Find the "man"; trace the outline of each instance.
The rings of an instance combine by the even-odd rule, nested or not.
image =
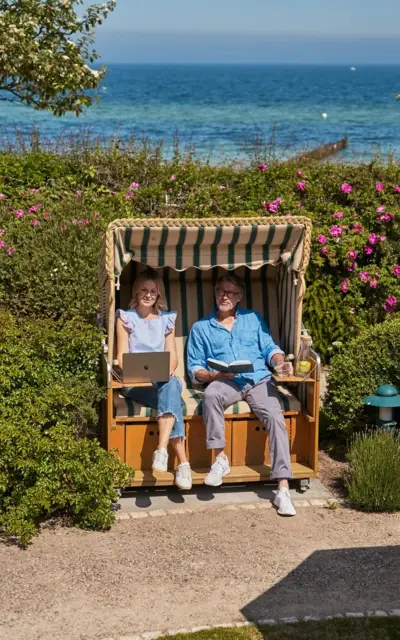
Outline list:
[[[289,442],[279,400],[279,394],[271,379],[271,375],[266,362],[280,375],[291,375],[292,365],[284,360],[284,353],[274,342],[261,315],[253,311],[240,309],[239,305],[244,293],[244,287],[240,279],[233,274],[225,274],[217,281],[215,289],[216,309],[209,316],[193,324],[188,343],[188,369],[192,379],[207,385],[203,401],[203,409],[207,438],[207,448],[215,450],[216,459],[204,481],[207,485],[215,487],[222,485],[222,479],[230,473],[229,462],[224,450],[226,444],[225,431],[224,408],[244,399],[258,418],[268,430],[272,472],[271,477],[278,480],[278,490],[274,503],[280,515],[295,516],[296,512],[290,497],[288,481],[291,477]],[[230,362],[237,360],[251,360],[255,372],[239,375],[211,371],[206,362],[210,358]]]

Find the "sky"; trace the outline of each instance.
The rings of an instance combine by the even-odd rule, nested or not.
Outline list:
[[[140,0],[117,0],[117,7],[98,32],[97,49],[105,62],[237,62],[364,63],[400,63],[400,0],[313,0]]]

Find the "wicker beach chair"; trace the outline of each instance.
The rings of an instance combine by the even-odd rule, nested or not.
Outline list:
[[[201,483],[212,461],[212,452],[206,449],[202,407],[203,387],[192,382],[187,374],[185,347],[192,323],[211,312],[214,305],[214,283],[225,270],[233,271],[245,280],[246,294],[240,305],[260,312],[266,320],[274,339],[286,353],[298,354],[302,329],[302,305],[305,288],[304,275],[309,259],[311,239],[311,221],[306,217],[259,217],[191,219],[136,219],[116,220],[109,225],[103,246],[100,281],[102,322],[107,335],[104,357],[104,368],[107,384],[105,439],[108,450],[117,449],[120,457],[135,469],[134,485],[168,485],[173,483],[174,458],[170,456],[171,470],[156,477],[151,470],[152,451],[157,447],[157,424],[154,411],[126,399],[120,392],[121,384],[113,378],[112,369],[115,356],[115,309],[128,307],[133,282],[140,271],[149,266],[159,270],[163,277],[169,308],[177,311],[176,335],[179,363],[177,374],[184,381],[183,398],[188,453],[193,471],[193,483]],[[313,368],[307,380],[294,377],[277,380],[290,442],[293,476],[300,480],[302,490],[308,486],[309,479],[317,474],[320,362],[317,354],[313,352]],[[225,410],[227,446],[232,471],[227,481],[234,482],[267,480],[270,473],[267,433],[245,402],[239,402]]]

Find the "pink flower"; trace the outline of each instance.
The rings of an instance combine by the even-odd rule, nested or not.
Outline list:
[[[219,185],[218,189],[221,190],[225,190],[226,188],[227,187],[223,185]]]
[[[296,172],[297,176],[301,177],[302,176],[302,172],[301,170],[297,170]]]
[[[275,199],[273,203],[278,205],[282,203],[283,203],[283,198],[281,197],[279,197]]]
[[[9,247],[8,247],[7,251],[7,255],[10,257],[12,257],[15,253],[16,250],[15,247],[11,246]]]
[[[27,190],[31,193],[40,193],[40,189],[38,188],[39,189],[33,188],[31,188]]]
[[[38,204],[33,206],[29,208],[29,213],[35,213],[43,206],[42,203],[40,203]]]
[[[5,242],[4,240],[0,240],[0,249],[4,248],[6,243]]]
[[[390,213],[385,213],[380,217],[380,221],[389,223],[393,221],[394,219],[394,215]]]
[[[382,205],[380,206],[376,209],[376,213],[384,213],[385,211],[385,207],[386,206]]]
[[[371,288],[377,288],[378,284],[378,282],[375,276],[374,278],[370,280],[369,284]]]
[[[258,163],[258,168],[261,172],[265,172],[268,171],[268,165],[264,163],[260,163],[259,165]]]
[[[356,262],[353,262],[348,265],[347,264],[346,270],[351,273],[352,272],[354,272],[357,265]]]
[[[297,186],[298,190],[303,191],[306,189],[306,183],[305,181],[301,181],[297,183]]]
[[[0,194],[0,200],[3,200],[5,197],[5,195],[1,193]]]
[[[111,195],[114,196],[118,195],[117,194],[117,192],[115,191],[111,191]]]
[[[377,244],[379,240],[379,235],[378,237],[375,233],[371,233],[368,238],[368,242],[370,245],[374,245]]]
[[[82,224],[83,226],[87,226],[89,225],[89,221],[86,217],[86,219],[82,220]]]
[[[37,227],[40,226],[40,221],[37,219],[32,220],[32,223],[31,223],[33,227]]]
[[[360,271],[359,275],[360,279],[362,282],[369,281],[370,279],[370,274],[368,272],[364,271]]]
[[[363,231],[364,229],[364,227],[363,227],[357,223],[356,222],[353,226],[354,231],[356,231],[358,233]]]
[[[73,219],[72,222],[73,225],[76,226],[80,223],[79,222],[77,219]]]
[[[391,313],[395,312],[397,304],[397,298],[394,296],[389,296],[386,300],[384,306],[384,310],[389,313]]]
[[[172,175],[170,178],[170,181],[176,181],[177,178],[176,175]]]
[[[264,207],[267,211],[275,213],[278,212],[278,205],[274,203],[266,202],[264,202]]]
[[[379,192],[383,192],[385,188],[385,185],[382,183],[377,183],[376,186],[376,191]]]
[[[379,239],[381,242],[385,242],[386,240],[386,236],[381,235],[380,237],[379,235]]]
[[[342,293],[347,293],[349,289],[349,280],[346,279],[341,282],[340,289]]]
[[[368,245],[364,247],[364,253],[367,255],[371,255],[373,252],[373,247]]]
[[[394,191],[398,193],[400,193],[400,186],[393,186]]]
[[[350,259],[354,260],[356,259],[358,255],[358,251],[357,251],[353,249],[353,250],[348,251],[347,255]]]
[[[43,213],[43,217],[44,219],[48,219],[50,214],[48,214],[50,213],[46,211],[44,212]]]
[[[133,199],[134,197],[134,193],[130,193],[132,192],[125,194],[125,199]]]
[[[346,183],[343,183],[341,186],[341,190],[342,192],[347,194],[351,193],[353,188],[350,184]]]
[[[99,219],[100,215],[101,214],[97,211],[96,210],[93,214],[94,219]]]
[[[340,212],[336,212],[332,214],[334,218],[338,219],[343,218],[344,214],[345,213],[338,211]]]
[[[333,225],[329,231],[329,232],[332,237],[340,237],[342,233],[342,227],[337,225]]]
[[[140,187],[139,183],[138,183],[134,181],[130,185],[130,189],[134,191],[139,189]]]
[[[15,215],[17,219],[22,219],[24,216],[24,211],[20,209],[15,212]]]
[[[2,228],[0,228],[0,237],[4,235],[5,234],[5,230]]]
[[[327,237],[324,235],[319,235],[317,239],[318,242],[323,245],[327,243]]]
[[[328,256],[329,252],[329,251],[328,247],[322,247],[321,252],[322,255],[327,256]]]
[[[400,275],[400,265],[395,265],[393,268],[393,275],[397,277],[399,277]]]

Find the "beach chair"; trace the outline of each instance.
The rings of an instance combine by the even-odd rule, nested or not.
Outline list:
[[[187,453],[192,466],[194,484],[202,482],[213,460],[213,453],[206,449],[205,427],[202,417],[203,386],[190,381],[186,368],[186,345],[189,332],[194,322],[211,312],[214,305],[214,283],[224,271],[233,271],[244,279],[247,291],[240,305],[260,312],[269,326],[273,338],[287,354],[298,354],[302,330],[302,306],[305,289],[304,275],[309,261],[311,241],[311,222],[307,217],[259,217],[187,219],[129,219],[115,220],[109,225],[104,241],[101,262],[100,291],[101,320],[106,333],[104,353],[104,370],[107,387],[105,419],[105,442],[108,450],[116,449],[120,458],[135,469],[134,486],[167,486],[173,484],[173,470],[176,463],[171,451],[169,472],[154,474],[151,469],[152,454],[158,443],[158,432],[155,412],[127,399],[120,394],[121,384],[112,376],[115,362],[115,310],[128,308],[133,283],[138,273],[148,265],[160,271],[164,281],[169,309],[177,311],[176,335],[179,363],[177,374],[183,381],[183,398]],[[312,351],[312,365],[310,375],[305,379],[294,377],[277,379],[290,445],[293,474],[305,491],[311,478],[317,476],[320,358]],[[237,483],[268,480],[271,473],[266,429],[251,412],[246,402],[239,402],[225,410],[225,423],[228,455],[231,467],[227,483]]]

